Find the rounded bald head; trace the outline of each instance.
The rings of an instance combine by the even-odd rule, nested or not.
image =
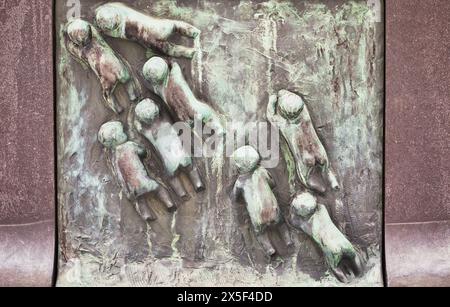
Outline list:
[[[136,106],[135,111],[136,116],[139,121],[150,125],[155,119],[159,117],[160,113],[159,107],[158,106],[155,102],[150,99],[144,99]]]
[[[146,62],[143,68],[143,75],[146,80],[155,85],[162,84],[167,77],[167,76],[169,72],[169,68],[168,64],[165,60],[160,57],[152,57],[151,59]]]
[[[251,146],[245,146],[236,150],[233,155],[232,159],[238,170],[238,172],[242,174],[250,172],[256,169],[261,159],[259,153]]]
[[[83,20],[79,19],[75,19],[75,20],[69,22],[67,26],[67,33],[69,37],[69,39],[77,45],[80,46],[86,46],[91,41],[92,37],[92,30],[91,25],[87,22]]]
[[[107,4],[100,7],[96,10],[95,22],[99,29],[104,32],[110,33],[119,29],[122,22],[122,18],[120,13],[117,8],[111,6]]]
[[[124,131],[123,123],[116,121],[112,121],[104,124],[101,127],[98,134],[98,141],[108,148],[113,148],[126,142],[127,142],[128,138]]]
[[[281,90],[278,94],[278,103],[280,112],[283,117],[290,120],[294,120],[298,118],[303,110],[305,106],[303,99],[299,96],[293,93],[286,90]]]
[[[291,206],[295,210],[296,214],[302,217],[307,217],[313,214],[315,211],[317,207],[317,201],[315,197],[311,194],[307,192],[305,192],[296,196],[292,202]]]

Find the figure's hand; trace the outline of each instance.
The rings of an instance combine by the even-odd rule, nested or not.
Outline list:
[[[174,30],[180,34],[191,38],[197,38],[199,35],[200,37],[201,32],[199,29],[193,26],[192,25],[182,21],[173,21],[174,25]]]
[[[276,95],[271,95],[269,98],[268,106],[266,116],[267,114],[267,118],[271,123],[275,123],[277,121],[276,118],[276,108],[278,101],[278,96]]]

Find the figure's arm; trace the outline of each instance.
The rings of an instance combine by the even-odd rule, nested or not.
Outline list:
[[[274,179],[273,178],[272,174],[266,169],[264,170],[266,178],[266,179],[271,189],[274,189],[276,187],[276,183]]]
[[[316,144],[315,148],[314,157],[323,167],[323,176],[333,190],[339,190],[340,186],[336,175],[331,168],[327,152],[316,131],[308,110],[306,106],[303,112],[303,121],[308,123],[304,129],[308,129],[303,134],[311,137],[309,139],[304,141],[307,143],[312,143]]]
[[[242,188],[241,190],[240,185],[239,178],[238,180],[235,184],[233,188],[232,194],[231,197],[232,203],[235,204],[239,202],[241,198],[242,194]]]
[[[121,189],[125,194],[128,200],[134,200],[134,196],[131,194],[125,181],[123,177],[115,157],[114,158],[114,154],[112,158],[111,157],[111,162],[112,172],[116,178],[117,181]]]
[[[65,32],[64,37],[65,43],[67,51],[71,54],[74,59],[78,62],[85,68],[89,67],[89,63],[87,61],[83,56],[83,54],[80,48],[81,47],[76,46],[73,42],[68,39],[67,35]]]
[[[282,118],[278,115],[276,111],[278,103],[278,96],[276,95],[271,95],[269,98],[269,100],[266,114],[268,121],[277,127],[278,127],[280,122],[282,122]]]
[[[196,38],[197,37],[201,34],[201,31],[192,25],[182,21],[174,21],[174,26],[176,31],[182,35],[192,38]]]

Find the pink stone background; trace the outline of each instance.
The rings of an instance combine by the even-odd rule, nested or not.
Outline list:
[[[52,286],[55,238],[55,191],[54,126],[53,63],[52,52],[53,48],[52,31],[52,1],[32,0],[9,0],[0,2],[0,108],[1,112],[0,131],[0,286]]]

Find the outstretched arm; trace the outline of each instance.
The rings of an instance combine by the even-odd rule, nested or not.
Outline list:
[[[200,30],[190,24],[187,23],[182,21],[174,21],[174,23],[175,31],[176,31],[182,35],[192,38],[195,38],[199,36],[201,32]]]

